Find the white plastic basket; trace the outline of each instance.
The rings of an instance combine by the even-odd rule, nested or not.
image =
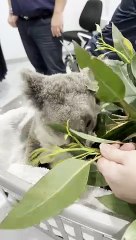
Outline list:
[[[75,203],[63,211],[61,215],[57,216],[54,218],[47,221],[43,222],[38,226],[35,227],[39,229],[54,240],[62,240],[60,239],[67,240],[117,240],[121,239],[121,237],[128,222],[124,220],[118,218],[104,213],[77,203]],[[12,204],[15,200],[21,199],[24,194],[32,185],[20,179],[8,172],[0,171],[0,183],[1,189],[9,193],[8,201]]]

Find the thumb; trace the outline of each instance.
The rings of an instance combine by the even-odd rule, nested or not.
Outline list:
[[[117,148],[113,145],[107,144],[101,144],[100,147],[100,151],[102,156],[110,161],[113,161],[119,164],[124,164],[124,160],[126,159],[127,151],[123,151]]]

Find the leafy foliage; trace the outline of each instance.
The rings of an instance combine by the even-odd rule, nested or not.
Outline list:
[[[131,239],[136,240],[136,220],[131,223],[133,224],[130,224],[130,225],[126,231],[122,238],[122,240],[133,240]]]
[[[103,205],[104,203],[104,206],[110,209],[117,214],[122,217],[125,217],[129,219],[135,219],[136,217],[136,215],[133,210],[130,206],[131,205],[117,198],[112,194],[111,195],[107,195],[102,197],[97,198]]]
[[[80,69],[88,67],[90,70],[90,79],[93,80],[87,88],[95,92],[97,98],[99,98],[101,110],[98,116],[97,125],[92,136],[84,133],[78,132],[70,128],[69,123],[62,125],[55,123],[49,126],[55,131],[64,134],[64,139],[69,141],[64,147],[53,146],[49,149],[42,148],[34,151],[30,157],[30,163],[34,165],[50,163],[52,168],[47,175],[42,178],[39,182],[26,193],[22,201],[15,206],[0,226],[0,228],[7,229],[23,228],[31,226],[35,224],[39,224],[42,220],[47,219],[59,213],[64,208],[71,204],[80,197],[81,193],[85,191],[86,185],[101,186],[107,186],[105,180],[98,170],[95,161],[99,160],[100,154],[98,146],[103,142],[108,143],[123,142],[131,140],[135,141],[136,137],[136,54],[131,43],[130,43],[113,24],[112,31],[114,46],[110,46],[104,41],[100,27],[96,26],[100,36],[98,50],[104,50],[116,53],[122,62],[109,60],[103,61],[107,53],[98,58],[92,56],[82,48],[75,44],[75,52]],[[99,198],[100,202],[117,214],[124,217],[128,217],[134,221],[136,218],[136,206],[129,204],[118,199],[113,194]],[[128,228],[122,239],[124,240],[136,239],[136,220]]]

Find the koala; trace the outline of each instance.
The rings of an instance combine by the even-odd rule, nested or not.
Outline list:
[[[86,88],[90,80],[88,70],[84,70],[78,73],[74,72],[67,74],[56,74],[48,76],[33,72],[29,70],[22,71],[22,76],[25,83],[25,94],[27,98],[31,100],[35,109],[35,115],[33,119],[29,134],[26,153],[28,157],[31,152],[40,147],[48,147],[52,145],[62,146],[65,142],[63,133],[57,133],[49,127],[49,124],[55,123],[64,124],[69,120],[70,127],[75,130],[80,131],[86,133],[91,133],[96,125],[98,110],[98,106],[94,95],[91,91]]]

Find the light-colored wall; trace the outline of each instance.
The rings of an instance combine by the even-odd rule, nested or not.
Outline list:
[[[1,0],[0,3],[0,39],[4,53],[5,57],[7,60],[12,59],[22,58],[26,56],[25,52],[22,45],[17,29],[14,29],[9,26],[7,22],[8,10],[7,0]],[[64,30],[79,29],[79,25],[78,22],[81,11],[87,0],[67,0],[67,5],[64,14]],[[108,22],[113,12],[116,7],[120,2],[120,0],[102,0],[103,2],[103,8],[102,19],[104,23]]]

